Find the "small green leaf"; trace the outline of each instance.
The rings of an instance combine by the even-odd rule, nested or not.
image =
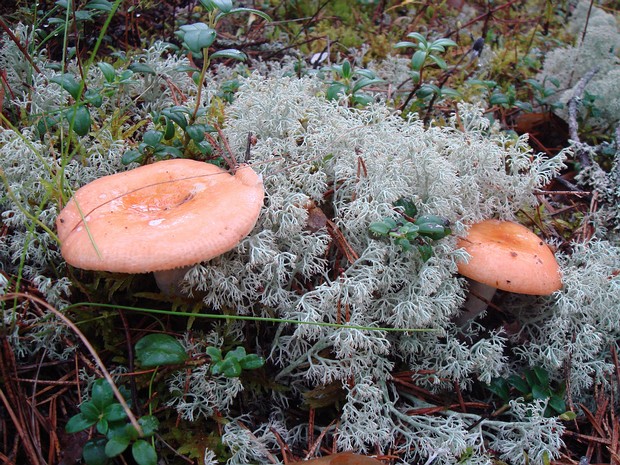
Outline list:
[[[159,422],[156,417],[150,415],[146,415],[141,417],[138,421],[143,430],[144,436],[147,437],[152,436],[157,430],[159,426]]]
[[[96,424],[96,428],[97,432],[104,435],[107,434],[109,428],[109,424],[108,420],[104,417],[99,420]]]
[[[398,42],[392,47],[397,48],[415,47],[416,45],[415,43],[408,41],[399,41],[401,42]]]
[[[247,55],[241,51],[234,49],[223,49],[225,50],[220,50],[210,55],[211,59],[220,58],[228,58],[237,60],[241,61],[245,61],[247,59]]]
[[[198,143],[202,142],[205,138],[205,129],[204,125],[198,124],[194,125],[188,125],[185,130],[189,136],[194,142]]]
[[[384,236],[388,234],[389,233],[391,229],[388,225],[383,222],[372,222],[369,227],[370,231],[376,235],[380,236]]]
[[[419,50],[413,54],[411,61],[411,66],[414,71],[420,71],[422,68],[426,59],[427,55],[425,51]]]
[[[200,3],[204,6],[207,11],[214,11],[216,8],[223,12],[226,13],[230,12],[233,8],[232,0],[200,0]]]
[[[121,161],[123,165],[127,165],[134,162],[140,162],[142,159],[144,155],[138,151],[136,150],[127,150],[122,156]]]
[[[206,353],[211,359],[212,363],[218,362],[218,361],[222,360],[222,353],[220,349],[212,346],[210,346],[206,348]]]
[[[342,64],[342,77],[345,79],[350,79],[352,74],[352,68],[350,62],[346,59]]]
[[[152,130],[148,130],[150,131],[145,132],[143,136],[143,140],[145,144],[150,147],[154,148],[158,146],[160,143],[163,137],[163,133],[160,131]]]
[[[87,419],[82,413],[78,413],[69,419],[69,420],[65,426],[65,431],[68,433],[74,433],[85,430],[96,423],[96,418],[95,420],[91,419]]]
[[[240,364],[236,358],[227,358],[217,363],[212,369],[212,372],[214,375],[221,374],[229,378],[240,377],[242,370]]]
[[[508,383],[515,388],[520,392],[523,394],[529,394],[531,391],[531,389],[527,382],[519,376],[517,375],[512,375],[508,377]]]
[[[94,423],[99,419],[102,412],[92,401],[84,401],[80,406],[80,410],[86,420],[91,421]]]
[[[242,369],[247,370],[258,369],[264,365],[264,359],[256,354],[248,354],[248,355],[239,360],[240,365]]]
[[[164,145],[159,145],[153,154],[157,158],[162,159],[167,157],[176,158],[180,158],[183,156],[183,152],[179,149],[175,147]]]
[[[438,240],[443,238],[449,234],[449,228],[447,231],[442,225],[434,223],[424,223],[419,226],[419,234],[430,238],[434,240]]]
[[[429,57],[432,61],[436,63],[440,69],[444,70],[447,69],[447,63],[443,59],[439,57],[434,54],[430,54]]]
[[[432,247],[428,244],[421,244],[417,247],[420,254],[422,261],[425,262],[429,260],[432,256]]]
[[[72,96],[76,101],[78,98],[80,93],[81,85],[72,74],[66,73],[59,76],[55,76],[50,79],[50,81],[58,84]]]
[[[563,421],[570,421],[574,420],[577,416],[575,412],[571,411],[566,411],[558,416],[559,419]]]
[[[127,414],[123,406],[119,403],[115,402],[105,407],[103,414],[108,421],[113,422],[123,421],[127,418]]]
[[[192,52],[198,56],[202,56],[202,50],[212,45],[216,37],[216,31],[203,23],[193,23],[195,24],[183,25],[176,33],[181,39],[186,47]]]
[[[112,83],[114,80],[116,76],[116,72],[114,68],[111,64],[104,62],[100,62],[96,64],[102,72],[104,76],[104,77],[108,83]]]
[[[85,443],[82,452],[82,456],[85,462],[89,465],[105,465],[108,461],[108,457],[105,452],[106,440],[105,438],[98,438],[89,440]]]
[[[418,214],[418,210],[415,204],[411,199],[407,198],[401,198],[394,202],[394,206],[400,209],[404,215],[409,216],[407,217],[413,218]]]
[[[91,0],[86,4],[84,8],[94,10],[96,10],[108,12],[112,11],[113,5],[113,3],[107,0]]]
[[[157,454],[155,450],[151,444],[144,440],[137,440],[132,447],[132,455],[134,459],[138,465],[157,465]]]
[[[427,41],[425,37],[421,34],[417,32],[412,32],[407,35],[407,37],[413,39],[417,41],[425,46],[427,45]]]
[[[105,446],[105,454],[109,457],[115,457],[119,455],[124,452],[127,448],[130,442],[130,438],[123,436],[117,436],[110,438]]]
[[[91,121],[90,114],[87,108],[83,105],[78,105],[75,107],[70,107],[65,111],[64,115],[67,120],[72,127],[73,131],[80,136],[85,136],[89,132],[91,125]]]
[[[345,84],[338,82],[333,82],[327,90],[326,95],[327,100],[337,100],[347,93],[348,88]]]
[[[136,356],[141,366],[145,368],[163,365],[173,365],[183,363],[188,357],[183,347],[174,337],[164,334],[151,334],[144,337],[137,342],[135,348]]]
[[[128,69],[135,73],[139,73],[152,75],[156,75],[156,71],[150,66],[144,63],[136,62],[129,65]]]
[[[91,396],[91,400],[94,405],[101,411],[110,404],[114,402],[114,394],[112,388],[106,379],[101,378],[94,381],[92,387]]]

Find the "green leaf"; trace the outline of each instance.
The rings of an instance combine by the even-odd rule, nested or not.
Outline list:
[[[94,425],[94,423],[99,420],[101,414],[101,410],[91,401],[84,401],[80,406],[80,410],[86,420],[92,421]]]
[[[566,408],[565,400],[561,397],[557,396],[554,395],[549,398],[548,404],[555,412],[560,413],[565,412]]]
[[[413,54],[411,61],[411,66],[414,71],[420,71],[422,68],[426,59],[427,55],[425,51],[419,50]]]
[[[227,12],[223,12],[217,15],[216,21],[227,15],[239,13],[246,13],[255,15],[260,17],[269,22],[272,20],[270,16],[262,11],[251,8],[239,7],[241,8],[234,8]]]
[[[372,222],[369,227],[370,231],[376,235],[381,236],[385,236],[389,233],[391,229],[390,226],[383,222]]]
[[[242,371],[240,364],[236,358],[227,358],[213,365],[211,370],[214,375],[221,374],[229,378],[239,377]]]
[[[417,247],[420,254],[422,261],[425,262],[429,260],[432,256],[432,247],[428,244],[421,244]]]
[[[150,130],[145,132],[143,136],[143,140],[145,144],[150,147],[155,148],[160,144],[163,137],[163,132],[154,130]]]
[[[202,56],[202,50],[212,45],[216,37],[216,31],[203,23],[193,23],[195,24],[183,25],[176,33],[181,39],[186,47],[192,52],[198,56]]]
[[[225,359],[233,359],[238,361],[244,357],[246,356],[246,351],[244,347],[243,346],[239,346],[234,349],[230,351],[226,354]]]
[[[577,416],[575,412],[571,411],[566,411],[558,416],[559,419],[563,421],[570,421],[574,420]]]
[[[82,456],[87,465],[105,465],[108,461],[108,457],[105,453],[105,446],[107,442],[105,438],[95,438],[97,439],[92,439],[86,442],[83,448],[82,452]]]
[[[337,100],[341,98],[341,96],[346,95],[348,89],[346,85],[342,83],[338,82],[333,82],[327,90],[326,95],[327,100]]]
[[[407,37],[413,39],[417,41],[425,46],[427,45],[427,41],[425,37],[421,34],[417,32],[412,32],[407,35]]]
[[[236,49],[223,49],[225,50],[220,50],[210,55],[211,59],[220,58],[228,58],[237,60],[241,61],[245,61],[247,58],[246,54]]]
[[[115,457],[119,455],[124,452],[127,448],[130,442],[130,438],[123,436],[117,436],[110,438],[105,446],[105,454],[109,457]]]
[[[113,5],[113,3],[107,0],[91,0],[86,4],[84,8],[94,10],[96,10],[108,12],[112,11]]]
[[[361,89],[372,85],[384,82],[384,80],[382,79],[376,78],[370,79],[372,78],[363,77],[356,81],[351,91],[351,93],[355,93]]]
[[[210,346],[206,348],[206,353],[211,359],[212,363],[215,363],[221,360],[222,360],[222,353],[220,349],[212,346]]]
[[[185,114],[185,109],[178,107],[173,107],[171,108],[165,109],[161,112],[164,116],[169,118],[173,121],[183,129],[185,129],[187,125],[187,120]]]
[[[544,369],[540,367],[533,367],[532,371],[538,381],[538,383],[542,386],[548,387],[550,382],[549,380],[549,376],[548,372]]]
[[[197,146],[201,154],[206,155],[211,155],[213,152],[213,147],[210,143],[206,141],[203,141],[199,143],[198,142]]]
[[[101,418],[96,424],[96,428],[97,432],[104,435],[107,434],[109,428],[109,424],[107,419],[105,418]]]
[[[179,149],[175,147],[164,145],[159,145],[153,154],[157,158],[162,159],[168,157],[176,158],[180,158],[183,156],[183,152]]]
[[[136,357],[141,366],[146,368],[164,365],[173,365],[183,363],[188,357],[183,347],[174,337],[164,334],[151,334],[144,337],[137,342],[135,346]]]
[[[138,151],[136,150],[127,150],[122,156],[121,161],[123,165],[127,165],[134,162],[140,162],[142,159],[144,155]]]
[[[434,54],[429,54],[429,58],[434,62],[437,64],[440,69],[444,70],[447,68],[447,64],[443,59],[439,57]]]
[[[194,125],[188,125],[185,130],[189,136],[194,142],[198,143],[202,142],[205,138],[205,129],[204,125],[198,124]]]
[[[69,419],[69,420],[65,426],[65,431],[70,434],[85,430],[95,424],[97,420],[95,419],[87,419],[82,413],[78,413]]]
[[[67,120],[75,133],[80,136],[85,136],[89,132],[91,125],[91,121],[90,114],[87,108],[83,105],[77,105],[77,106],[69,108],[65,111],[64,115]]]
[[[419,225],[419,229],[418,233],[434,240],[438,240],[443,238],[448,235],[450,230],[439,224],[433,223],[424,223]]]
[[[159,422],[155,416],[150,415],[146,415],[141,417],[138,421],[143,430],[144,436],[147,437],[152,436],[157,430],[159,426]]]
[[[515,388],[520,392],[523,394],[528,394],[532,391],[528,383],[518,375],[511,375],[507,380],[509,384]]]
[[[401,198],[394,202],[394,206],[400,209],[404,215],[409,216],[407,217],[413,218],[418,214],[418,210],[415,204],[411,199],[405,198]]]
[[[441,38],[436,40],[431,43],[430,48],[430,49],[434,50],[438,50],[445,51],[445,47],[449,47],[458,45],[458,44],[450,39],[445,38]]]
[[[156,75],[156,73],[154,69],[148,65],[143,63],[138,62],[130,64],[129,69],[130,70],[135,73],[140,73],[145,74]]]
[[[350,79],[352,74],[352,68],[350,62],[346,59],[342,64],[342,77],[346,79]]]
[[[392,47],[397,48],[415,47],[416,45],[415,43],[408,41],[399,41],[401,42],[398,42]]]
[[[126,420],[127,414],[123,406],[119,403],[115,402],[105,407],[103,414],[106,419],[111,422],[116,422]]]
[[[105,407],[114,402],[114,393],[112,388],[106,379],[101,378],[94,381],[92,387],[91,396],[91,400],[94,405],[101,411],[103,411]]]
[[[60,85],[66,91],[77,101],[80,93],[81,85],[72,74],[66,73],[59,76],[55,76],[50,79],[50,81]]]
[[[138,465],[157,465],[157,454],[155,450],[151,444],[146,441],[142,440],[137,440],[132,447],[132,455],[134,459]]]
[[[264,359],[256,354],[248,354],[247,356],[242,358],[239,362],[242,369],[247,370],[257,369],[263,366],[265,362]]]
[[[116,72],[114,68],[111,64],[104,62],[100,62],[96,64],[102,72],[102,73],[104,77],[108,83],[112,83],[115,79],[116,75]]]
[[[226,13],[230,12],[233,8],[232,0],[200,0],[200,3],[204,6],[207,11],[214,11],[216,8],[223,12]]]
[[[509,386],[507,380],[503,378],[493,378],[491,382],[487,387],[490,391],[496,395],[504,401],[509,401]]]

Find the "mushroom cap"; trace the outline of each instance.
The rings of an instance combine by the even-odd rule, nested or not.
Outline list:
[[[56,223],[62,254],[67,263],[82,269],[131,273],[141,273],[172,269],[195,264],[215,257],[235,247],[253,228],[258,218],[264,197],[262,178],[246,165],[239,166],[234,175],[212,164],[186,159],[173,159],[155,163],[97,179],[79,189],[58,216]]]
[[[562,287],[560,271],[559,266],[552,252],[545,242],[524,226],[510,221],[488,220],[472,225],[466,237],[458,239],[457,247],[465,249],[471,257],[468,263],[458,263],[458,273],[471,279],[498,289],[517,293],[533,295],[548,295]]]

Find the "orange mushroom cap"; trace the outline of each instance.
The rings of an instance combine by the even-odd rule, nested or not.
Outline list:
[[[215,257],[235,247],[253,228],[258,218],[263,201],[264,193],[262,179],[247,165],[239,167],[234,175],[212,164],[186,159],[174,159],[154,163],[129,171],[100,178],[80,188],[59,215],[56,222],[62,255],[69,264],[82,269],[131,273],[142,273],[172,269],[195,264]]]
[[[511,292],[533,295],[547,295],[562,288],[559,266],[552,252],[545,242],[525,227],[514,222],[494,220],[486,220],[471,226],[466,237],[458,239],[457,247],[465,249],[471,257],[468,263],[458,263],[458,273],[471,279],[495,288]]]

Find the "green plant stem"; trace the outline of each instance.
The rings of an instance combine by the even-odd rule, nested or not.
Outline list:
[[[197,117],[198,110],[199,110],[201,102],[202,91],[204,86],[204,81],[207,69],[208,69],[210,60],[209,61],[208,49],[204,48],[203,51],[203,65],[199,76],[198,83],[198,87],[196,99],[196,103],[192,114],[190,118],[190,125],[194,123]]]
[[[398,328],[374,327],[323,322],[302,321],[289,319],[270,318],[241,315],[231,315],[182,312],[119,305],[89,302],[79,302],[65,307],[65,310],[82,307],[95,307],[119,309],[154,314],[163,314],[171,316],[179,316],[197,318],[251,321],[255,321],[273,323],[279,323],[299,325],[301,324],[314,326],[327,327],[346,329],[353,329],[365,331],[375,331],[398,332],[404,333],[409,332],[426,332],[437,331],[437,329],[427,328]]]

